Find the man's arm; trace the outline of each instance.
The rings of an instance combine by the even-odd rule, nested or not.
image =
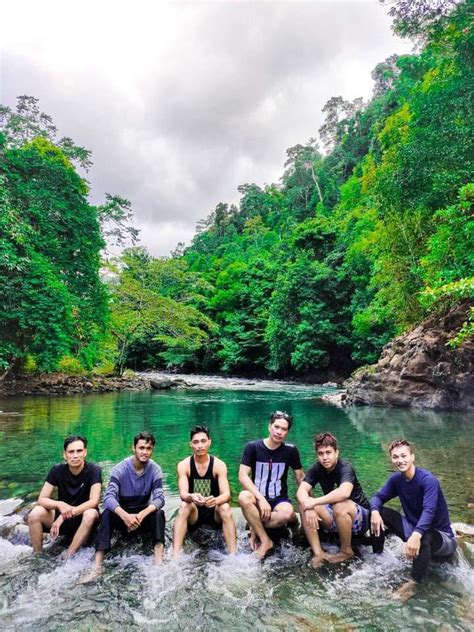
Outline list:
[[[119,497],[121,482],[123,471],[117,468],[117,465],[112,471],[110,479],[104,495],[104,508],[117,514],[125,524],[129,530],[134,530],[140,526],[140,521],[135,514],[130,514],[121,507],[119,503]]]
[[[214,460],[214,475],[218,478],[219,494],[217,497],[209,497],[205,503],[207,507],[213,507],[221,505],[230,501],[230,488],[227,475],[227,468],[224,462],[216,458]]]
[[[189,493],[189,481],[188,477],[190,473],[190,467],[189,458],[186,458],[178,464],[177,470],[178,476],[178,485],[180,497],[183,502],[189,503],[193,502],[198,506],[203,506],[205,503],[205,497],[197,493]]]
[[[77,516],[81,515],[88,509],[97,509],[99,505],[101,489],[101,483],[94,483],[91,487],[90,491],[89,500],[77,506],[74,506],[72,510],[73,516]]]
[[[46,481],[41,490],[38,499],[38,504],[48,510],[58,510],[60,513],[63,520],[73,517],[73,506],[63,501],[55,500],[52,497],[55,486],[52,484]]]
[[[385,525],[381,516],[380,510],[384,503],[398,495],[398,493],[392,476],[388,480],[386,484],[370,499],[370,508],[371,512],[370,515],[371,523],[370,528],[373,535],[379,537],[382,530],[385,530]]]
[[[251,467],[243,464],[241,464],[239,468],[239,480],[243,488],[253,494],[256,499],[261,515],[262,520],[265,521],[269,519],[271,512],[271,506],[263,495],[259,491],[251,479]]]
[[[421,543],[421,539],[426,532],[431,528],[436,512],[439,490],[439,482],[433,476],[433,479],[426,479],[423,483],[423,507],[422,512],[413,532],[405,544],[405,553],[408,559],[414,559],[418,557]]]
[[[300,485],[304,479],[305,475],[304,470],[301,468],[293,470],[294,475],[297,485]]]
[[[314,510],[314,507],[307,506],[307,502],[311,499],[311,492],[313,488],[311,484],[307,482],[302,481],[299,486],[296,496],[299,503],[303,510],[302,515],[303,518],[310,528],[314,529],[318,529],[320,519]]]
[[[304,509],[308,509],[327,504],[332,504],[349,499],[353,489],[353,484],[348,482],[344,482],[339,487],[320,497],[313,498],[309,498],[304,502],[303,507]]]
[[[161,469],[157,464],[153,463],[154,467],[152,486],[150,494],[149,503],[147,507],[139,512],[136,516],[140,524],[148,515],[162,508],[165,504],[165,500],[162,482],[162,473]]]

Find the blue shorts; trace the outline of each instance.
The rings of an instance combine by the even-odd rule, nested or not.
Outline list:
[[[291,503],[290,499],[287,497],[278,497],[280,498],[270,499],[266,499],[267,501],[270,505],[272,510],[274,510],[277,505],[284,502]]]
[[[370,510],[355,503],[356,507],[356,515],[352,525],[352,534],[364,534],[368,530],[369,526],[369,518]],[[331,517],[332,522],[329,528],[325,527],[324,526],[324,530],[328,532],[333,533],[337,532],[337,528],[336,523],[334,517],[334,513],[332,504],[326,504],[325,507]]]

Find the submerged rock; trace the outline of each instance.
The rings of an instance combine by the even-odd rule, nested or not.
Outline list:
[[[413,330],[400,336],[385,346],[377,364],[360,370],[355,375],[347,384],[347,403],[359,405],[372,405],[410,407],[423,409],[461,411],[474,410],[474,341],[466,340],[459,348],[453,349],[448,345],[449,340],[454,337],[467,319],[471,303],[466,301],[442,315],[433,315]]]

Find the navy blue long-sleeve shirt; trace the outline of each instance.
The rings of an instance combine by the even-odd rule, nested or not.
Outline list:
[[[380,510],[383,504],[392,498],[399,497],[406,518],[413,530],[423,535],[429,530],[434,529],[445,532],[452,537],[455,537],[450,524],[448,508],[438,479],[430,472],[420,468],[416,468],[412,479],[408,480],[399,472],[394,473],[383,487],[371,498],[370,503],[371,510]]]

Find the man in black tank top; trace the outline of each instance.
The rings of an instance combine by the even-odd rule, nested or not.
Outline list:
[[[190,433],[190,444],[193,454],[179,463],[177,468],[180,497],[183,502],[174,524],[173,537],[173,555],[176,559],[181,553],[184,540],[188,530],[194,530],[204,524],[217,527],[222,529],[228,552],[232,554],[237,552],[236,528],[229,503],[230,499],[230,491],[225,463],[216,457],[209,455],[211,443],[209,431],[206,426],[195,426]]]

